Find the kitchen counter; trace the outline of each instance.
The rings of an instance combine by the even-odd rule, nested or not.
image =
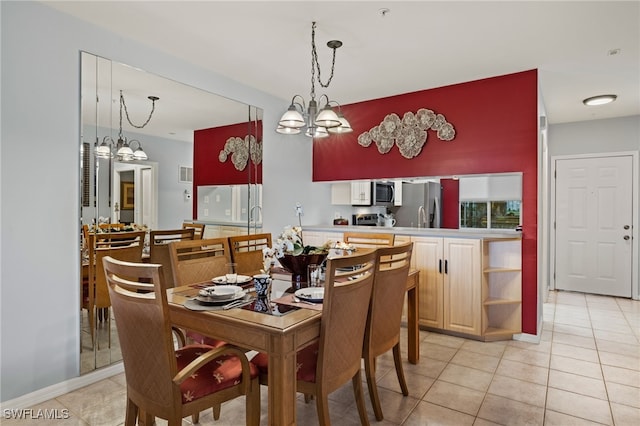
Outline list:
[[[522,232],[513,230],[489,230],[430,228],[402,227],[359,226],[312,225],[314,226],[303,226],[303,230],[315,232],[360,232],[383,233],[393,233],[397,235],[418,236],[434,236],[464,238],[490,238],[494,239],[507,238],[518,238],[522,236]]]

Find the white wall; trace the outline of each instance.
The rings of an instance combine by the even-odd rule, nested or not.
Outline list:
[[[312,204],[325,205],[329,190],[310,183],[311,153],[309,140],[290,139],[271,130],[288,104],[286,100],[281,100],[92,26],[60,13],[41,3],[2,1],[0,5],[2,53],[1,59],[2,119],[0,150],[0,236],[0,401],[6,401],[79,376],[79,290],[80,274],[79,251],[79,214],[80,50],[85,51],[137,67],[224,96],[263,108],[265,125],[263,177],[265,184],[264,224],[266,229],[279,231],[283,224],[292,223],[294,218],[279,214],[298,201],[303,203],[311,220],[322,212]]]
[[[624,117],[551,125],[548,132],[549,157],[557,156],[617,152],[633,152],[640,153],[640,116]],[[633,195],[636,200],[640,198],[640,186],[639,182],[633,182]],[[635,229],[640,229],[640,221],[636,219]],[[636,253],[637,263],[640,266],[640,253]],[[550,185],[554,185],[554,179],[549,179]],[[548,212],[549,216],[553,219],[553,212]]]

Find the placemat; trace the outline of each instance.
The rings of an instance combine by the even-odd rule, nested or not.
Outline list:
[[[196,299],[188,298],[183,304],[187,309],[197,311],[210,311],[223,310],[225,305],[206,305],[199,303]],[[247,294],[244,298],[245,302],[250,302],[253,298]]]
[[[293,300],[294,294],[286,294],[281,297],[276,299],[272,299],[272,302],[280,304],[294,306],[299,308],[303,308],[321,311],[323,310],[323,305],[318,303],[310,304],[302,302],[296,302]]]

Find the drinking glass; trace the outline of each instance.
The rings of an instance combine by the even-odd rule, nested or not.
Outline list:
[[[236,284],[237,282],[237,274],[236,270],[237,264],[235,263],[227,263],[226,266],[226,283],[229,284]]]
[[[307,282],[309,287],[319,287],[320,285],[320,271],[321,273],[320,265],[314,264],[309,264],[307,270],[308,268]]]

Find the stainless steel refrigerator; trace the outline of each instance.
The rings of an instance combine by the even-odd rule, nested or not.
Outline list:
[[[396,208],[394,212],[396,222],[395,226],[402,227],[440,228],[442,221],[442,189],[439,182],[414,183],[405,182],[402,186],[402,206]]]

